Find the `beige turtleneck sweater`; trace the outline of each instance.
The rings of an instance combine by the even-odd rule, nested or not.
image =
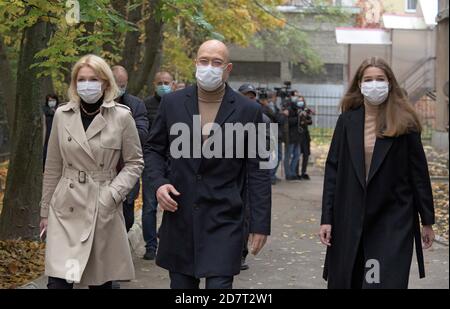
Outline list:
[[[374,149],[377,136],[376,127],[376,123],[379,107],[365,103],[365,115],[364,138],[365,162],[366,176],[367,180],[369,173]]]
[[[209,92],[204,90],[198,85],[198,102],[199,112],[201,116],[201,127],[204,128],[205,124],[211,123],[215,122],[216,117],[222,102],[225,92],[226,85],[224,84],[216,90]],[[206,140],[208,137],[208,135],[202,136],[203,140]],[[208,126],[209,131],[212,126]]]

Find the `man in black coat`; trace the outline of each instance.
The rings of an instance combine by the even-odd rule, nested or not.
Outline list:
[[[120,92],[119,97],[115,99],[116,102],[127,106],[130,108],[133,118],[135,121],[142,147],[148,138],[149,127],[146,108],[142,100],[128,93],[126,89],[128,81],[128,74],[125,68],[119,65],[111,67]],[[126,229],[128,232],[134,223],[134,203],[139,193],[139,188],[140,184],[138,181],[136,185],[128,195],[126,199],[123,203],[123,212],[125,220]],[[121,169],[122,165],[117,168]]]
[[[204,108],[214,109],[213,102],[207,102],[208,98],[222,98],[216,106],[218,110],[214,122],[221,128],[222,132],[216,128],[215,132],[204,140],[204,145],[217,134],[223,134],[224,127],[231,124],[256,125],[263,122],[261,108],[258,104],[236,93],[224,82],[232,68],[227,48],[223,43],[214,40],[205,42],[200,48],[197,55],[197,85],[164,96],[161,105],[150,134],[151,176],[160,207],[164,209],[162,224],[159,231],[160,241],[156,262],[159,266],[169,270],[171,281],[171,288],[198,288],[200,278],[206,278],[206,288],[231,288],[234,275],[240,273],[241,257],[244,238],[244,225],[245,206],[250,208],[250,231],[252,240],[251,249],[253,254],[257,254],[263,247],[270,232],[271,190],[269,169],[260,169],[261,158],[253,158],[246,152],[242,158],[236,157],[236,150],[232,158],[224,158],[223,153],[218,157],[206,158],[201,150],[201,129],[195,130],[202,124],[197,115],[205,115]],[[187,156],[178,157],[176,144],[186,131],[193,147],[189,147]],[[164,166],[166,160],[170,161],[170,174],[166,178]],[[235,151],[239,146],[235,139],[231,145]],[[185,128],[180,131],[173,126]],[[243,139],[246,145],[248,134]]]
[[[143,198],[142,221],[143,239],[144,237],[146,251],[143,257],[146,260],[155,260],[158,245],[157,228],[157,201],[154,192],[151,187],[150,172],[150,156],[149,147],[144,147],[144,157],[145,165],[142,177]],[[147,109],[147,116],[149,120],[149,131],[150,131],[160,105],[162,97],[172,91],[173,87],[173,78],[171,74],[167,72],[157,72],[155,76],[153,83],[155,94],[144,99],[144,103]]]
[[[153,86],[155,89],[154,95],[146,97],[144,101],[147,111],[147,115],[149,122],[149,127],[151,128],[157,113],[161,100],[162,96],[171,92],[173,87],[174,82],[173,78],[171,74],[163,71],[164,72],[159,72],[155,74],[155,77],[153,82]]]

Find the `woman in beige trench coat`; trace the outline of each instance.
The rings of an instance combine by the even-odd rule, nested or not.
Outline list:
[[[110,68],[102,58],[94,55],[87,55],[77,62],[72,71],[72,77],[69,93],[70,102],[57,109],[49,142],[43,185],[43,192],[41,204],[41,233],[46,235],[45,273],[49,278],[48,288],[73,288],[73,282],[88,285],[92,288],[111,288],[111,280],[129,280],[134,278],[134,269],[126,232],[121,205],[127,194],[138,180],[144,165],[138,133],[134,121],[128,108],[113,101],[117,93],[117,88]],[[123,167],[117,175],[119,158]]]

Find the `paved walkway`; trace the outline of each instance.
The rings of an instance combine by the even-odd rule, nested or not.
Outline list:
[[[250,256],[248,262],[251,268],[243,272],[235,278],[234,288],[326,288],[326,283],[321,278],[325,253],[325,247],[320,244],[317,234],[320,221],[323,177],[314,172],[310,182],[282,182],[273,187],[273,206],[272,235],[262,252],[256,257]],[[419,281],[416,261],[414,256],[411,273],[410,288],[449,288],[449,251],[447,246],[434,244],[433,248],[425,252],[427,277]],[[145,261],[141,259],[143,245],[141,242],[135,256],[136,280],[128,283],[122,283],[122,288],[169,288],[168,272],[158,267],[151,261]]]
[[[325,252],[325,247],[319,243],[317,235],[320,220],[323,177],[313,171],[312,180],[308,182],[282,182],[273,187],[273,204],[272,235],[260,255],[248,259],[250,269],[243,272],[235,278],[234,288],[259,288],[326,288],[326,284],[321,278]],[[136,272],[136,280],[120,284],[123,289],[134,288],[169,288],[169,280],[167,271],[156,266],[153,261],[146,261],[141,258],[144,252],[144,245],[140,225],[140,214],[137,214],[137,223],[129,234],[133,249]],[[410,288],[449,288],[449,252],[448,247],[435,243],[432,249],[425,252],[427,278],[419,280],[415,255],[413,260],[410,283]],[[45,277],[37,281],[37,287],[45,287]],[[158,213],[160,219],[162,213]]]

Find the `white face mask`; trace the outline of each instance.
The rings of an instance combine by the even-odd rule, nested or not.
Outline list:
[[[363,82],[361,85],[361,92],[364,96],[367,102],[368,103],[372,105],[380,105],[385,102],[389,94],[389,83],[386,81],[371,81],[369,82]]]
[[[103,94],[102,87],[102,83],[98,81],[86,81],[82,82],[77,82],[77,92],[81,99],[85,102],[89,104],[94,104],[101,98]]]
[[[52,108],[56,107],[56,102],[57,104],[56,100],[48,100],[48,105],[51,109]]]
[[[223,76],[224,68],[220,67],[214,67],[210,65],[206,66],[197,66],[196,77],[198,83],[201,88],[207,91],[213,91],[217,89],[222,85],[223,81]]]

